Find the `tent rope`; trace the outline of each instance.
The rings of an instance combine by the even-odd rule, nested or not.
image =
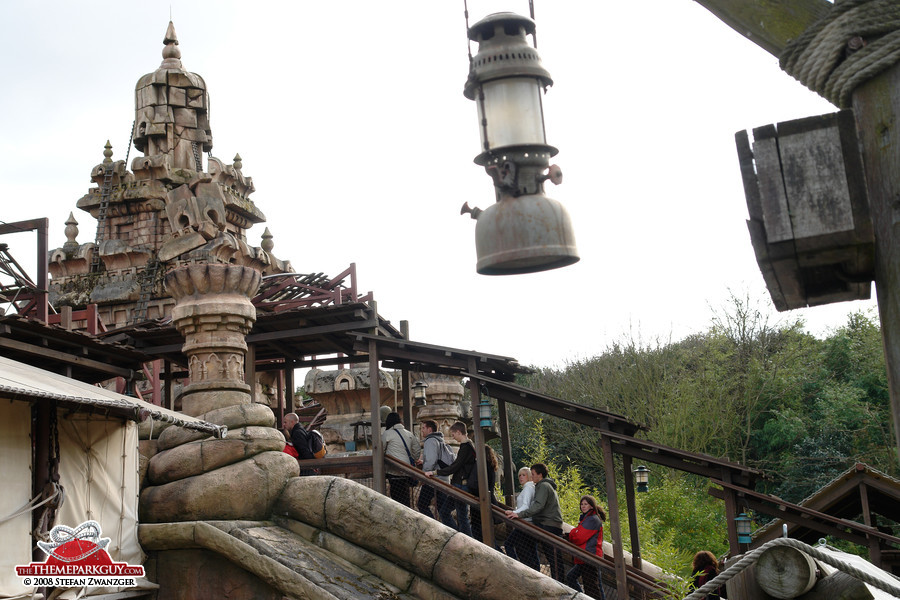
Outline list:
[[[13,513],[5,517],[0,518],[0,524],[10,521],[21,515],[32,512],[34,510],[60,496],[62,492],[62,487],[54,483],[54,493],[40,502],[36,503],[36,502],[43,494],[43,492],[38,494]]]
[[[887,69],[900,60],[900,4],[893,0],[844,0],[835,3],[824,16],[787,44],[779,59],[781,68],[809,88],[841,108],[849,107],[852,92],[856,87]]]
[[[779,538],[766,543],[747,553],[734,564],[728,567],[714,578],[695,590],[683,600],[700,600],[739,573],[756,562],[764,551],[775,546],[789,546],[797,549],[818,560],[852,576],[859,580],[894,596],[900,598],[900,580],[889,574],[897,583],[891,584],[868,573],[854,566],[795,539],[787,538]]]

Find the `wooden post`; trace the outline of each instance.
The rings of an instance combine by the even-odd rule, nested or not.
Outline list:
[[[503,466],[504,476],[503,487],[506,504],[515,507],[515,493],[517,477],[516,476],[517,470],[512,461],[512,454],[511,441],[509,433],[509,428],[507,406],[506,402],[502,399],[498,399],[498,417],[502,448],[503,456]]]
[[[37,266],[38,274],[36,283],[38,290],[36,296],[37,304],[36,308],[37,312],[37,318],[46,324],[49,317],[49,301],[48,252],[49,219],[43,218],[35,220],[37,224]]]
[[[479,496],[480,515],[482,527],[482,540],[485,545],[494,548],[494,537],[490,498],[492,491],[488,489],[487,466],[485,451],[485,437],[479,421],[478,406],[480,399],[480,386],[478,381],[471,376],[469,380],[470,396],[472,406],[474,441],[476,449],[476,461]],[[471,357],[468,362],[469,373],[477,373],[477,367],[475,359]]]
[[[401,416],[406,429],[411,432],[413,431],[412,412],[412,401],[410,391],[410,376],[409,367],[401,369],[402,389],[402,397],[403,407]],[[403,319],[400,323],[400,331],[404,339],[409,339],[409,322]]]
[[[285,392],[284,371],[280,369],[277,373],[276,388],[277,406],[275,415],[276,419],[276,428],[281,430],[283,426],[283,419],[285,412]]]
[[[875,523],[873,522],[866,484],[860,480],[858,487],[860,497],[863,519],[866,526],[874,527]],[[867,536],[869,551],[870,561],[876,566],[883,569],[880,543],[879,539],[872,536]]]
[[[66,331],[71,331],[73,326],[72,319],[72,315],[73,311],[71,306],[62,306],[60,309],[60,324]]]
[[[152,402],[158,406],[164,406],[162,395],[161,375],[161,371],[163,367],[163,359],[158,359],[151,362],[152,374],[151,386]]]
[[[895,229],[900,220],[895,201],[900,193],[900,155],[897,151],[900,140],[900,65],[896,65],[856,88],[852,95],[852,105],[857,123],[857,131],[862,152],[869,198],[870,211],[875,237],[875,282],[885,355],[895,436],[896,450],[900,453],[900,267],[900,233]]]
[[[726,513],[726,522],[729,544],[729,551],[731,556],[735,556],[742,553],[738,540],[736,518],[738,514],[737,509],[737,502],[736,495],[733,489],[726,487],[723,489]],[[723,469],[722,476],[722,482],[731,483],[731,474],[725,469]]]
[[[631,542],[632,566],[638,569],[642,569],[642,561],[640,551],[639,535],[636,511],[634,480],[632,469],[632,458],[628,455],[623,455],[623,472],[626,496],[626,505],[629,522],[629,529]]]
[[[379,379],[377,344],[375,340],[370,339],[368,343],[369,364],[370,401],[373,469],[373,488],[380,494],[385,494],[386,489],[384,455],[379,417],[380,401],[379,387],[378,383]]]
[[[295,385],[293,361],[285,357],[286,365],[284,370],[285,402],[285,412],[288,413],[295,412],[294,397]]]
[[[164,363],[164,392],[165,402],[163,406],[171,410],[174,410],[175,403],[174,394],[174,381],[171,361],[165,360]]]
[[[614,559],[617,587],[617,597],[621,599],[627,599],[628,595],[626,566],[618,510],[619,512],[615,475],[615,467],[610,438],[601,434],[601,446],[604,460],[610,527],[610,531],[614,552]]]

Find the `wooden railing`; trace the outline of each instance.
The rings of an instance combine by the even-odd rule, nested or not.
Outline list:
[[[564,579],[564,575],[575,557],[600,570],[607,600],[617,600],[614,563],[611,559],[590,554],[562,538],[549,533],[528,522],[506,517],[502,507],[491,506],[494,525],[503,524],[506,532],[516,529],[521,531],[538,542],[551,546],[559,555],[560,579]],[[374,489],[372,478],[372,455],[329,457],[321,459],[300,461],[303,469],[317,469],[319,474],[348,478]],[[389,456],[385,456],[386,470],[392,474],[401,474],[415,479],[418,484],[412,488],[410,505],[414,510],[421,486],[430,486],[439,492],[471,507],[479,507],[478,498],[438,479],[427,476],[420,470]],[[644,600],[663,597],[667,591],[664,585],[645,572],[628,565],[627,569],[629,598]]]

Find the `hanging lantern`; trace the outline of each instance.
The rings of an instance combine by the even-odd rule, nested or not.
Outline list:
[[[488,394],[486,386],[482,386],[478,407],[479,411],[479,423],[482,428],[490,428],[492,425],[492,406],[490,398]]]
[[[414,407],[424,407],[427,403],[426,389],[428,385],[425,381],[420,379],[415,382],[412,387],[414,402]]]
[[[548,71],[542,67],[538,52],[527,42],[526,36],[535,34],[535,24],[531,19],[506,12],[489,15],[468,30],[469,39],[478,43],[478,54],[470,61],[470,71],[463,95],[476,102],[480,131],[482,151],[475,159],[476,164],[483,165],[494,182],[498,202],[483,210],[464,204],[461,213],[469,213],[477,220],[476,231],[477,273],[489,275],[517,274],[544,271],[569,265],[579,261],[570,219],[564,207],[558,202],[544,195],[543,183],[548,179],[556,185],[562,182],[562,171],[548,161],[559,151],[546,143],[542,99],[542,92],[553,83]]]
[[[636,492],[649,492],[649,477],[650,471],[645,465],[640,465],[633,470],[636,484]]]
[[[750,544],[752,540],[751,535],[751,528],[752,520],[746,513],[742,512],[735,518],[735,522],[738,538],[738,544]]]

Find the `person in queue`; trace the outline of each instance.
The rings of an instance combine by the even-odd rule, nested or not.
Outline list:
[[[549,477],[546,465],[542,463],[536,463],[531,467],[532,479],[535,483],[535,495],[530,507],[518,513],[513,510],[506,510],[506,516],[513,519],[531,517],[535,525],[547,532],[557,536],[562,536],[562,529],[563,519],[555,482]],[[548,561],[550,568],[551,576],[558,581],[562,581],[557,552],[551,544],[541,541],[540,546]]]
[[[450,476],[452,485],[461,490],[471,493],[468,487],[469,479],[475,476],[475,464],[476,458],[474,445],[468,437],[467,426],[458,420],[449,429],[450,435],[460,446],[455,460],[448,467],[425,472],[429,476]],[[467,503],[456,499],[455,504],[457,524],[456,530],[472,537],[472,531]]]

